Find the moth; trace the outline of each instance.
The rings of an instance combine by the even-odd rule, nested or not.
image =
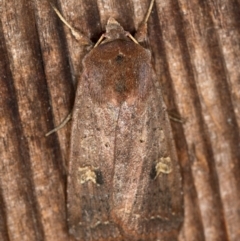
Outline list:
[[[151,0],[150,6],[143,23],[134,38],[129,32],[125,31],[115,19],[109,18],[105,32],[94,47],[87,53],[82,62],[83,68],[77,89],[72,117],[72,124],[69,165],[67,187],[67,211],[69,231],[76,239],[85,241],[136,240],[177,240],[178,231],[183,219],[183,207],[182,184],[179,166],[168,116],[161,92],[160,85],[151,62],[151,52],[140,45],[142,39],[146,38],[147,28],[147,21],[153,6],[154,0]],[[75,34],[74,30],[66,21],[54,7],[54,9],[61,19],[71,30]],[[79,41],[92,42],[85,37],[80,35]]]

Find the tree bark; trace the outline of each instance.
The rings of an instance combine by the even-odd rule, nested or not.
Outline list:
[[[171,121],[183,177],[185,218],[179,236],[179,241],[222,241],[227,240],[240,241],[240,112],[240,34],[239,30],[240,12],[240,2],[236,0],[177,0],[156,0],[148,24],[148,47],[153,55],[153,61],[170,115],[181,117],[183,123]],[[62,129],[47,138],[45,134],[59,124],[70,113],[73,106],[76,83],[81,73],[81,62],[87,51],[75,39],[55,14],[48,1],[29,0],[0,0],[0,7],[0,84],[0,240],[8,241],[31,240],[73,240],[67,231],[66,210],[66,183],[71,121]],[[111,0],[100,1],[68,0],[51,1],[60,11],[71,25],[96,42],[104,31],[109,16],[116,18],[126,30],[133,34],[143,19],[149,4],[149,0]]]

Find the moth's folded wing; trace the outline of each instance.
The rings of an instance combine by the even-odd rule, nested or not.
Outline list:
[[[87,241],[90,240],[109,240],[120,235],[118,228],[109,220],[111,191],[112,183],[111,179],[114,165],[113,161],[115,129],[114,122],[107,110],[98,105],[93,104],[86,86],[84,86],[85,81],[82,78],[78,88],[73,114],[71,140],[70,157],[67,190],[67,207],[69,231],[78,239]]]

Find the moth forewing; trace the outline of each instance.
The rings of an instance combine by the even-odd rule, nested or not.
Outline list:
[[[134,38],[114,19],[110,18],[106,27],[106,31],[82,61],[83,70],[78,84],[73,112],[68,181],[67,186],[67,208],[69,231],[76,239],[85,241],[136,240],[177,240],[178,231],[183,219],[183,206],[182,187],[180,171],[167,112],[162,97],[160,87],[151,62],[151,52],[137,43],[146,33],[146,23],[152,8],[154,0],[152,0],[142,28]],[[71,31],[75,31],[71,26]]]

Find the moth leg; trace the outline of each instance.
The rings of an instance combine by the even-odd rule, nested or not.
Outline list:
[[[169,119],[172,121],[184,124],[185,122],[185,120],[180,117],[176,117],[171,115],[169,115]]]
[[[92,46],[93,44],[91,40],[75,29],[70,25],[58,10],[50,1],[50,4],[53,9],[63,23],[70,29],[71,33],[77,41],[78,41],[83,45],[88,45]],[[62,128],[71,120],[72,116],[72,113],[73,112],[69,113],[67,117],[63,120],[63,122],[52,130],[45,134],[45,136],[48,136]]]
[[[154,1],[155,0],[151,0],[148,10],[145,17],[143,21],[139,27],[134,37],[135,37],[135,38],[138,42],[139,43],[144,42],[146,40],[147,34],[147,22],[151,13],[153,7]]]
[[[72,116],[72,111],[69,115],[68,113],[68,116],[64,119],[62,123],[44,135],[46,136],[46,137],[50,135],[55,132],[56,132],[60,129],[62,128],[71,120]]]
[[[87,37],[85,36],[81,33],[72,27],[61,14],[55,6],[51,3],[50,4],[51,6],[60,19],[70,30],[75,39],[81,43],[83,45],[90,45],[92,46],[93,44],[91,40]]]

